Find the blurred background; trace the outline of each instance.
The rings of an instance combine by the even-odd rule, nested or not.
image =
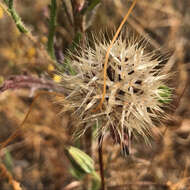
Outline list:
[[[186,0],[140,0],[125,24],[125,29],[139,35],[148,40],[150,50],[158,51],[165,62],[167,61],[170,67],[168,70],[174,73],[169,82],[169,86],[174,90],[173,101],[167,111],[169,115],[168,121],[164,122],[159,128],[162,135],[156,135],[152,142],[152,146],[148,146],[140,142],[132,142],[132,155],[125,157],[121,155],[119,145],[114,144],[109,136],[106,136],[103,146],[104,150],[105,176],[108,189],[135,189],[156,190],[160,189],[179,190],[190,190],[190,87],[189,83],[190,57],[190,1]],[[42,88],[50,89],[55,87],[53,86],[61,81],[45,50],[48,39],[49,0],[40,1],[36,0],[15,0],[15,7],[25,24],[37,41],[35,43],[25,35],[20,33],[10,16],[0,7],[0,85],[8,80],[20,82],[18,86],[0,93],[0,142],[6,140],[15,130],[19,126],[31,104],[35,93]],[[84,181],[77,181],[69,171],[70,165],[64,153],[64,146],[78,144],[72,140],[72,119],[69,114],[60,115],[60,106],[53,103],[52,99],[43,94],[36,102],[31,114],[26,122],[25,127],[11,143],[0,152],[0,161],[8,170],[17,183],[13,188],[3,174],[2,165],[0,173],[0,189],[5,190],[13,189],[34,190],[56,190],[85,189]],[[87,5],[94,1],[76,0],[58,0],[56,32],[54,42],[55,54],[60,66],[68,49],[75,52],[75,44],[84,45],[86,37],[92,41],[92,34],[102,37],[98,34],[106,32],[107,37],[113,35],[130,6],[132,1],[126,0],[103,0],[91,9]],[[97,140],[93,139],[91,146],[91,156],[95,160],[97,171],[99,170],[97,160]],[[0,2],[5,5],[2,0]]]

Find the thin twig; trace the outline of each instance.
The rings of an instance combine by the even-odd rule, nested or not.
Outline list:
[[[57,7],[56,0],[51,0],[50,11],[49,27],[48,41],[47,46],[47,50],[49,54],[53,60],[57,60],[56,59],[54,48],[54,39],[56,24],[56,15]]]
[[[109,56],[111,49],[119,34],[121,30],[127,19],[131,13],[136,4],[136,2],[139,0],[134,0],[132,4],[127,13],[123,19],[116,32],[107,50],[105,58],[104,67],[104,82],[103,89],[102,98],[100,102],[96,108],[96,109],[92,111],[96,112],[99,109],[101,109],[103,103],[105,98],[106,92],[106,87],[107,71],[107,67]]]
[[[63,93],[64,91],[63,87],[60,86],[54,82],[50,80],[43,78],[39,78],[29,75],[15,75],[13,76],[12,76],[8,79],[4,81],[4,82],[0,88],[0,93],[2,93],[7,90],[12,89],[21,89],[26,88],[30,89],[34,91],[35,90],[44,89],[51,90],[57,92]]]
[[[103,150],[102,152],[103,145],[102,147],[103,143],[103,137],[101,134],[98,140],[99,142],[98,150],[99,156],[99,164],[100,168],[101,182],[101,190],[105,190],[105,184],[104,175],[104,171],[103,156]]]
[[[13,179],[12,175],[11,174],[4,165],[5,164],[0,163],[0,179],[1,183],[4,178],[4,180],[8,180],[9,184],[12,186],[13,190],[22,190],[21,185],[20,187],[20,183]]]

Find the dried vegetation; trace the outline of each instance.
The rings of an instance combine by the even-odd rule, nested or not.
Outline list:
[[[105,165],[105,179],[109,190],[131,189],[160,190],[166,189],[171,190],[190,190],[190,108],[189,68],[190,62],[190,1],[164,0],[140,0],[129,18],[126,27],[148,40],[149,44],[148,49],[169,58],[163,62],[169,65],[163,69],[167,73],[170,69],[174,73],[168,82],[175,91],[175,95],[171,104],[171,109],[163,108],[170,116],[170,120],[158,125],[160,132],[153,130],[154,137],[151,141],[151,147],[145,145],[142,139],[133,140],[130,156],[123,157],[120,150],[120,146],[107,134],[104,138],[103,148],[104,152],[103,157]],[[92,156],[98,164],[97,152],[98,146],[96,140],[89,141],[90,137],[86,135],[83,140],[74,142],[72,138],[72,134],[78,121],[73,122],[73,116],[66,112],[61,117],[57,114],[62,110],[62,106],[53,104],[53,100],[44,95],[36,102],[29,118],[25,124],[25,128],[18,135],[16,139],[0,152],[0,189],[5,190],[13,189],[18,190],[55,190],[84,189],[83,181],[77,182],[69,172],[69,163],[64,154],[64,146],[75,143],[76,147],[79,143],[82,148]],[[32,84],[22,80],[18,90],[9,90],[0,94],[0,141],[4,141],[18,127],[31,103],[33,94],[40,88],[54,88],[53,84],[47,80],[47,73],[57,82],[61,81],[54,68],[39,46],[25,36],[19,33],[11,19],[0,8],[0,67],[0,78],[2,82],[11,75],[19,75],[38,78],[40,82],[32,79]],[[76,47],[71,41],[78,42],[79,37],[84,37],[91,31],[99,32],[106,29],[109,37],[119,24],[128,9],[130,2],[126,0],[102,0],[101,4],[97,9],[96,15],[87,15],[84,19],[83,25],[77,25],[82,18],[77,14],[69,20],[70,12],[64,12],[64,8],[58,14],[59,24],[56,28],[55,52],[58,60],[64,60],[68,47],[76,54]],[[25,23],[38,38],[38,42],[46,44],[48,33],[47,20],[48,11],[47,6],[50,1],[30,1],[17,1],[17,9]],[[93,94],[92,88],[83,87],[87,90],[86,98],[76,102],[70,97],[73,102],[73,108],[79,108],[80,116],[84,113],[80,109],[80,105],[94,104],[87,99]],[[82,85],[79,80],[73,76],[73,85]],[[76,1],[76,10],[80,9],[83,1]],[[79,66],[77,60],[74,65],[80,69],[87,69]],[[94,72],[99,72],[102,68],[101,64]],[[109,82],[117,80],[110,75]],[[101,94],[101,88],[95,88],[99,95]],[[115,54],[111,59],[120,59]],[[14,84],[15,77],[10,81]],[[96,163],[97,172],[100,169]],[[74,24],[72,20],[79,20]],[[64,77],[65,82],[61,85],[68,83]],[[113,67],[119,62],[114,62]],[[81,46],[85,45],[85,39]],[[61,92],[60,88],[55,91]],[[88,57],[83,61],[87,62]],[[83,35],[74,35],[78,33]],[[130,98],[129,94],[126,99]]]

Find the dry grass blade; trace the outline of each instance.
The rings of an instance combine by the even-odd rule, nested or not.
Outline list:
[[[136,4],[136,2],[139,0],[134,0],[126,15],[125,16],[122,21],[113,38],[107,50],[105,58],[104,67],[104,82],[103,89],[102,98],[99,104],[95,110],[93,111],[95,112],[99,109],[101,109],[103,103],[105,98],[106,90],[106,81],[107,75],[106,73],[108,61],[111,49],[119,34],[121,30],[127,19],[131,13]]]

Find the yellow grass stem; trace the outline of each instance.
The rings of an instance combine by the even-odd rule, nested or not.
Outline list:
[[[109,56],[111,49],[119,34],[121,30],[127,19],[131,13],[136,4],[138,0],[134,0],[131,6],[123,19],[118,28],[108,48],[106,53],[104,65],[104,73],[103,71],[104,78],[104,82],[102,96],[101,100],[97,107],[93,111],[95,112],[103,107],[102,106],[102,105],[104,101],[106,93],[106,87],[107,71],[107,67]]]

